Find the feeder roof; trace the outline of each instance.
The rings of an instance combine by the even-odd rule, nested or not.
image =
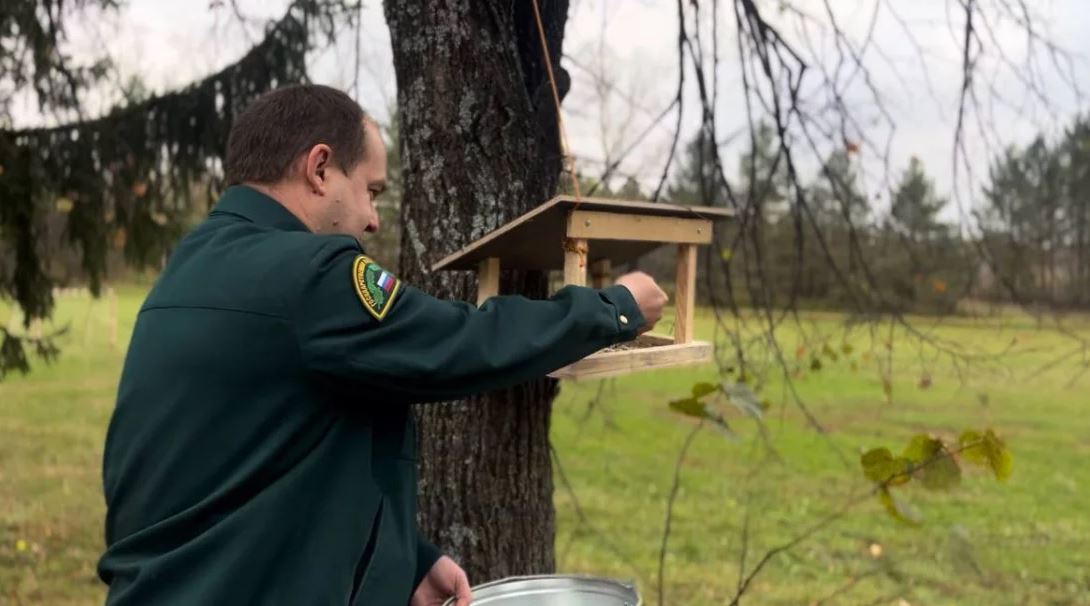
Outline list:
[[[691,206],[597,198],[583,198],[577,202],[572,196],[558,196],[489,233],[433,265],[433,270],[476,270],[481,260],[493,257],[501,259],[502,268],[549,270],[562,268],[564,264],[564,241],[566,236],[568,213],[573,210],[651,217],[668,217],[717,221],[731,217],[732,213],[729,209],[701,206]],[[616,264],[628,263],[661,246],[665,242],[604,239],[591,241],[587,259],[589,263],[607,259]]]

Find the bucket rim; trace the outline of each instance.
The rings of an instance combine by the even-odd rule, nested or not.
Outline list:
[[[478,596],[481,591],[485,592],[503,586],[517,585],[521,583],[531,583],[536,584],[549,581],[570,582],[585,584],[589,583],[602,587],[607,587],[632,593],[629,597],[635,600],[630,606],[643,606],[643,602],[634,582],[612,578],[585,574],[541,574],[537,575],[521,575],[508,577],[484,583],[470,588],[475,599],[485,598],[489,596]],[[454,606],[456,602],[455,598],[451,597],[442,606]]]

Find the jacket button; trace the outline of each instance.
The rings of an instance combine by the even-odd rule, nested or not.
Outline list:
[[[619,316],[619,320],[622,325],[627,325],[629,321],[627,317],[627,316],[623,314]]]

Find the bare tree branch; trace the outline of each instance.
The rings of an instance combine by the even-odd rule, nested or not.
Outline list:
[[[673,514],[673,508],[680,486],[680,478],[681,468],[685,457],[695,437],[704,426],[701,420],[692,430],[686,438],[675,463],[672,486],[667,501],[667,508],[658,562],[658,580],[657,589],[659,606],[664,605],[665,587],[665,562]]]
[[[677,0],[679,34],[678,35],[678,84],[675,102],[677,109],[677,121],[667,160],[663,169],[662,175],[652,197],[652,201],[658,201],[669,174],[676,150],[680,135],[683,113],[684,76],[685,72],[684,61],[684,46],[687,39],[685,25],[684,8],[681,0]]]

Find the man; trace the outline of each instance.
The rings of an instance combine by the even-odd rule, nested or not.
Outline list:
[[[409,404],[458,398],[539,377],[611,344],[631,339],[659,320],[666,297],[647,275],[631,274],[604,290],[568,286],[547,301],[495,296],[481,306],[438,300],[402,282],[365,255],[359,238],[380,228],[374,200],[385,187],[385,148],[377,129],[349,97],[328,87],[305,85],[276,90],[257,99],[236,118],[230,134],[224,168],[229,186],[207,219],[182,240],[139,311],[103,453],[107,548],[98,565],[99,576],[109,585],[108,604],[436,605],[455,595],[460,606],[469,604],[469,584],[462,569],[419,535],[415,522],[416,446]]]

